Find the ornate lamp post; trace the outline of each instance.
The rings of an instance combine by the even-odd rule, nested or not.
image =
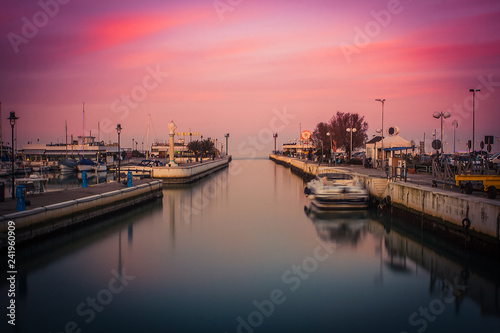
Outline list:
[[[329,140],[331,144],[331,148],[330,151],[331,155],[331,159],[333,158],[335,161],[335,157],[333,155],[333,145],[332,141],[331,134],[332,133],[328,132],[325,134],[327,135]]]
[[[278,136],[278,135],[277,133],[273,133],[274,143],[274,153],[275,155],[277,151],[276,146],[276,140]]]
[[[381,102],[382,106],[382,119],[381,138],[381,152],[382,156],[381,161],[381,166],[383,170],[384,168],[384,143],[383,139],[384,131],[384,107],[385,99],[375,99],[375,101]]]
[[[458,126],[458,122],[457,120],[453,120],[452,125],[453,125],[454,133],[454,140],[453,151],[454,155],[456,153],[455,142],[455,135],[456,129]]]
[[[227,133],[223,136],[226,138],[226,155],[228,155],[228,143],[229,133]]]
[[[473,130],[472,145],[472,149],[474,155],[475,153],[475,93],[480,91],[480,89],[471,89],[468,91],[473,93]]]
[[[16,120],[20,118],[15,116],[15,112],[11,111],[10,116],[6,119],[9,119],[12,131],[12,191],[11,195],[14,200],[15,198],[15,161],[14,140],[14,128]]]
[[[349,158],[352,159],[352,133],[355,132],[356,132],[356,128],[347,128],[346,131],[349,132],[350,132],[350,153]]]
[[[118,139],[118,182],[122,181],[121,180],[120,169],[121,160],[120,137],[121,131],[122,129],[121,124],[117,124],[116,131],[117,129]]]
[[[174,160],[174,139],[175,131],[177,127],[173,121],[172,121],[168,124],[169,132],[169,152],[170,158],[169,165],[172,166],[177,166],[177,165]]]
[[[444,150],[443,136],[444,128],[444,119],[448,118],[451,116],[449,112],[434,112],[433,115],[434,118],[439,119],[440,117],[441,121],[441,154],[443,154]]]

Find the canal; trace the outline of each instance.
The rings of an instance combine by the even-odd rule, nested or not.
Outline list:
[[[188,186],[165,189],[162,199],[85,227],[81,226],[16,249],[18,272],[16,307],[16,327],[8,326],[5,314],[8,285],[5,277],[0,284],[2,307],[1,332],[352,332],[497,332],[500,326],[500,278],[498,262],[472,253],[407,225],[404,220],[370,211],[365,211],[324,215],[309,211],[309,202],[303,193],[304,181],[284,167],[267,160],[233,160],[230,167]]]

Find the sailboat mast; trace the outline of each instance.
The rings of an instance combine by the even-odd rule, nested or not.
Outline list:
[[[81,143],[82,147],[82,158],[85,158],[84,153],[85,155],[84,144],[85,138],[84,136],[85,132],[84,127],[85,129],[85,113],[84,106],[85,106],[84,102],[82,102],[83,106],[82,115],[82,139]]]
[[[150,124],[151,116],[152,115],[148,114],[148,119],[147,136],[147,144],[146,149],[147,153],[147,157],[149,160],[149,144],[150,128]]]
[[[68,157],[68,142],[67,127],[67,120],[65,120],[65,139],[66,155],[66,160]]]

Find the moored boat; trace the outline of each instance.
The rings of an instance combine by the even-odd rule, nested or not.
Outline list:
[[[364,189],[362,185],[355,181],[352,175],[340,173],[320,173],[311,181],[307,185],[304,190],[304,192],[309,199],[311,199],[311,203],[319,209],[362,209],[368,207],[369,199],[368,191]]]
[[[77,168],[79,172],[86,171],[91,171],[95,170],[93,169],[96,164],[95,162],[89,159],[83,159],[79,161],[77,165]]]
[[[64,174],[76,172],[77,171],[77,167],[78,161],[77,163],[76,159],[63,159],[63,160],[59,162],[59,168],[62,174],[63,173]]]

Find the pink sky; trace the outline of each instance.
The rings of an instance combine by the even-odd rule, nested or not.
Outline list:
[[[269,133],[278,132],[278,144],[298,137],[300,128],[312,131],[318,122],[327,121],[338,111],[363,114],[369,126],[369,138],[381,124],[381,106],[374,98],[385,98],[384,127],[398,125],[402,137],[419,142],[425,134],[428,144],[434,129],[440,130],[440,122],[431,116],[436,111],[449,111],[453,117],[445,121],[445,151],[453,150],[452,119],[459,121],[455,137],[463,142],[472,137],[472,112],[470,88],[482,89],[476,96],[476,140],[483,140],[485,135],[500,136],[500,2],[495,0],[473,1],[406,0],[402,1],[236,1],[108,1],[46,0],[51,15],[44,14],[38,1],[22,1],[5,3],[1,12],[0,97],[2,104],[2,129],[4,141],[10,141],[10,127],[5,119],[12,110],[18,117],[18,147],[27,141],[64,142],[64,121],[68,121],[68,132],[76,136],[82,134],[82,102],[85,102],[85,131],[97,136],[98,121],[101,128],[100,139],[106,141],[116,141],[116,123],[123,125],[122,142],[130,147],[132,138],[145,143],[148,113],[152,118],[151,141],[168,139],[167,123],[174,119],[179,131],[194,131],[222,141],[224,133],[230,132],[229,153],[241,156],[265,156],[274,147]],[[36,32],[27,29],[25,21],[39,25]],[[225,4],[225,11],[217,11],[215,4]],[[285,109],[289,118],[277,117]],[[457,149],[465,149],[464,145],[457,142]]]

